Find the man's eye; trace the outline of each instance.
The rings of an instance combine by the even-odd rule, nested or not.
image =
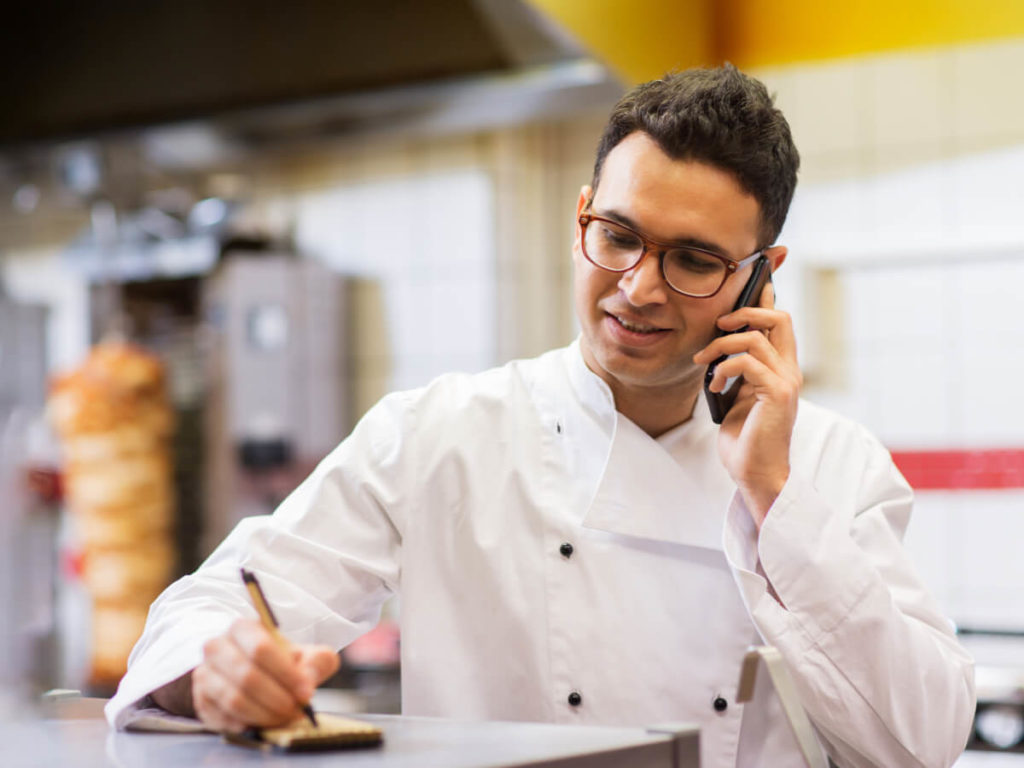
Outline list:
[[[668,258],[680,268],[693,272],[698,272],[703,274],[723,270],[724,266],[721,261],[701,252],[684,249],[675,249],[668,254]]]
[[[607,244],[613,247],[625,250],[633,250],[640,246],[639,240],[634,235],[607,227],[602,228],[602,229],[603,238]]]

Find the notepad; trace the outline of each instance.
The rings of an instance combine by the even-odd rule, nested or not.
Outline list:
[[[229,742],[245,746],[266,747],[289,752],[331,750],[380,746],[383,740],[383,733],[380,728],[369,723],[341,716],[317,712],[318,725],[314,726],[305,719],[298,720],[286,726],[272,728],[252,729],[239,736],[225,736]]]

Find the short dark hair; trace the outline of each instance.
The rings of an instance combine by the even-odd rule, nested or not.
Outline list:
[[[772,245],[782,228],[795,190],[799,158],[788,123],[762,82],[741,72],[729,63],[719,68],[689,70],[667,74],[663,78],[638,85],[626,94],[613,109],[598,146],[592,184],[596,191],[605,159],[616,145],[633,132],[642,131],[652,138],[673,159],[691,159],[704,162],[732,173],[742,187],[758,201],[761,211],[761,246]]]

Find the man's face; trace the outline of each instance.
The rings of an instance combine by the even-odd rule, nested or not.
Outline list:
[[[750,273],[749,266],[731,276],[715,297],[693,298],[676,293],[664,282],[657,254],[649,252],[632,271],[614,274],[593,265],[582,254],[581,231],[578,224],[573,248],[575,305],[582,331],[582,349],[587,365],[607,382],[614,392],[640,388],[679,388],[681,396],[694,393],[705,370],[692,362],[692,356],[713,339],[716,318],[730,311]],[[699,161],[670,159],[647,134],[636,131],[607,154],[596,193],[584,186],[577,205],[578,216],[592,193],[591,213],[617,220],[662,243],[710,244],[717,253],[737,261],[749,256],[758,246],[760,209],[756,199],[744,191],[730,173]]]

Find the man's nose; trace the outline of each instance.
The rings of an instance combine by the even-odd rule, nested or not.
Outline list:
[[[647,250],[638,264],[632,269],[623,273],[618,285],[632,305],[637,306],[667,302],[669,289],[664,280],[661,267],[660,255],[657,251]]]

